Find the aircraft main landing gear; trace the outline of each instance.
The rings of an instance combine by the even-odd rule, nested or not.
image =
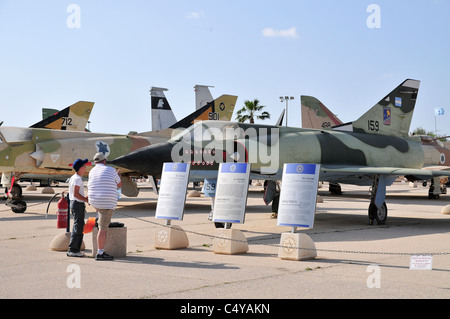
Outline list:
[[[374,224],[374,221],[376,221],[378,225],[383,225],[386,223],[388,210],[385,202],[386,192],[386,176],[382,175],[376,175],[374,178],[373,184],[370,190],[371,193],[369,209],[368,210],[369,220],[369,224],[372,225]]]
[[[385,202],[384,201],[380,209],[374,204],[376,203],[371,202],[369,206],[369,211],[368,209],[369,217],[369,224],[373,226],[375,219],[378,225],[384,225],[386,221],[387,217],[387,206]]]

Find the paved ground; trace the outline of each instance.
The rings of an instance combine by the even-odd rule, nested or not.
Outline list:
[[[239,255],[222,255],[213,253],[212,244],[215,227],[207,218],[210,208],[210,198],[187,197],[184,221],[172,222],[186,230],[190,244],[189,248],[177,250],[158,250],[153,247],[155,231],[163,221],[154,219],[156,203],[154,193],[148,188],[143,188],[139,198],[123,198],[113,219],[127,225],[127,256],[110,262],[100,262],[91,257],[83,258],[68,258],[64,252],[50,251],[49,246],[53,238],[65,231],[56,228],[56,200],[50,205],[48,218],[45,213],[51,195],[41,193],[41,187],[36,191],[23,191],[29,207],[24,214],[15,214],[3,204],[0,208],[0,298],[122,298],[201,299],[280,299],[327,299],[331,298],[420,299],[450,298],[450,215],[441,215],[441,209],[450,203],[450,195],[443,195],[437,200],[427,200],[427,190],[421,186],[413,188],[404,183],[396,183],[388,189],[387,205],[390,212],[386,226],[369,226],[367,221],[368,187],[343,186],[344,195],[331,197],[324,186],[318,190],[324,201],[318,204],[314,228],[309,230],[298,230],[312,237],[318,251],[318,258],[306,261],[291,261],[278,259],[278,247],[281,233],[291,229],[276,225],[276,219],[270,219],[271,209],[263,203],[261,188],[252,186],[249,195],[245,223],[232,225],[243,232],[249,243],[249,252]],[[417,253],[433,253],[432,270],[410,270],[410,256]],[[88,233],[85,237],[86,254],[90,256],[92,248],[92,235]],[[88,207],[88,217],[95,216],[93,209]],[[59,192],[66,188],[62,186],[54,189]]]

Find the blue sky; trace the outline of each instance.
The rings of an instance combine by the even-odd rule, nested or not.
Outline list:
[[[56,0],[50,1],[0,0],[0,105],[5,126],[28,126],[41,119],[41,107],[61,109],[80,100],[96,102],[91,118],[91,130],[97,132],[125,134],[132,130],[141,132],[151,130],[150,85],[169,88],[166,95],[177,118],[181,119],[195,109],[194,84],[214,85],[211,91],[214,97],[226,94],[238,95],[237,108],[242,107],[245,100],[259,99],[273,117],[265,123],[274,123],[285,106],[278,97],[287,95],[296,97],[289,104],[289,126],[301,126],[300,95],[311,95],[318,98],[345,122],[356,119],[407,78],[421,80],[421,85],[411,128],[422,127],[429,131],[435,131],[434,108],[445,108],[445,115],[437,117],[438,134],[449,134],[450,102],[447,94],[450,90],[450,23],[448,19],[450,0],[342,1],[323,0],[313,1],[177,0],[155,1]],[[374,11],[367,11],[370,4],[376,4],[380,11],[380,28],[368,28],[367,21]],[[67,10],[72,3],[80,9],[79,28],[69,28],[67,22],[73,12]]]

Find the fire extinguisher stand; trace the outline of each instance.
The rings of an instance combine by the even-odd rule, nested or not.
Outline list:
[[[70,232],[70,203],[69,194],[67,194],[66,198],[65,198],[67,202],[68,206],[67,219],[67,223],[66,232]],[[58,193],[53,196],[50,200],[47,207],[46,214],[46,219],[48,216],[48,211],[51,203],[55,198],[56,197],[61,194],[62,197],[64,197],[64,192],[65,194],[64,190],[62,193]]]
[[[67,199],[68,206],[67,217],[67,221],[66,232],[62,234],[55,236],[50,244],[50,250],[59,251],[67,251],[70,240],[70,207],[69,196],[67,193],[66,201]],[[48,210],[51,203],[53,199],[59,195],[61,194],[59,193],[53,196],[50,200],[47,208],[46,217],[48,216]],[[63,198],[65,192],[62,192],[61,195]]]

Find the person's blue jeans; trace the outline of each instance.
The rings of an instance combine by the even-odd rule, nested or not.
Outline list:
[[[69,251],[75,253],[79,252],[83,241],[83,232],[85,223],[84,218],[85,220],[85,203],[74,200],[73,199],[70,203],[71,212],[74,218],[73,229],[71,235],[69,246]]]

